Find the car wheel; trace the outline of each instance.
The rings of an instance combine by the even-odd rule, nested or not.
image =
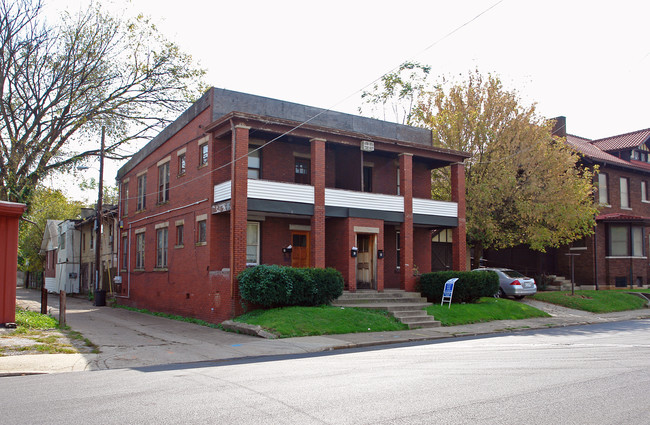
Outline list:
[[[514,298],[518,300],[520,300],[524,298],[524,296],[515,296]]]
[[[495,298],[508,298],[503,290],[504,289],[499,288],[499,289],[494,295]]]

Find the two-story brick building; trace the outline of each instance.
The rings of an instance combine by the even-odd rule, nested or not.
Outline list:
[[[347,290],[399,288],[411,291],[415,289],[414,267],[422,273],[431,270],[431,232],[451,229],[454,269],[465,269],[464,160],[469,156],[465,153],[433,147],[431,131],[252,95],[213,88],[134,156],[118,173],[120,193],[119,273],[122,279],[120,302],[159,311],[175,312],[217,323],[241,312],[236,275],[248,266],[265,263],[304,267],[334,267],[343,274]],[[431,200],[431,169],[451,166],[452,202]]]
[[[592,140],[566,133],[566,117],[557,117],[554,134],[566,138],[566,142],[580,154],[582,163],[589,167],[598,166],[599,171],[595,177],[594,186],[598,188],[594,196],[600,210],[597,216],[593,235],[558,249],[551,249],[543,254],[520,248],[489,253],[486,257],[490,265],[501,265],[516,268],[531,274],[536,273],[558,274],[570,280],[573,272],[575,283],[584,289],[593,288],[603,289],[636,286],[647,286],[650,281],[650,268],[648,260],[648,228],[650,224],[650,193],[648,187],[650,180],[650,128],[602,139]]]

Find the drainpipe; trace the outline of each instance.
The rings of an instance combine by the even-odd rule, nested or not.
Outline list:
[[[596,290],[599,290],[599,281],[598,266],[597,241],[597,228],[598,227],[594,226],[594,237],[593,241],[594,247],[593,252],[594,250],[594,268],[595,282]]]

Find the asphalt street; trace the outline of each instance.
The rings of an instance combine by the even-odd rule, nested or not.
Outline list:
[[[87,372],[2,378],[0,382],[0,408],[3,413],[3,423],[20,424],[62,423],[77,424],[92,422],[113,424],[134,423],[153,424],[192,423],[411,424],[445,423],[516,424],[646,424],[650,422],[647,407],[647,391],[650,386],[650,321],[640,320],[554,329],[546,329],[487,337],[471,337],[412,344],[270,358],[216,363],[212,362]]]

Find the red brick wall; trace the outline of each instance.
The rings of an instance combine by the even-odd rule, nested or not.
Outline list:
[[[397,261],[396,238],[399,226],[391,225],[384,225],[384,250],[385,254],[384,263],[384,284],[385,288],[400,289],[400,276]]]
[[[431,199],[431,168],[423,162],[413,159],[413,198]]]

